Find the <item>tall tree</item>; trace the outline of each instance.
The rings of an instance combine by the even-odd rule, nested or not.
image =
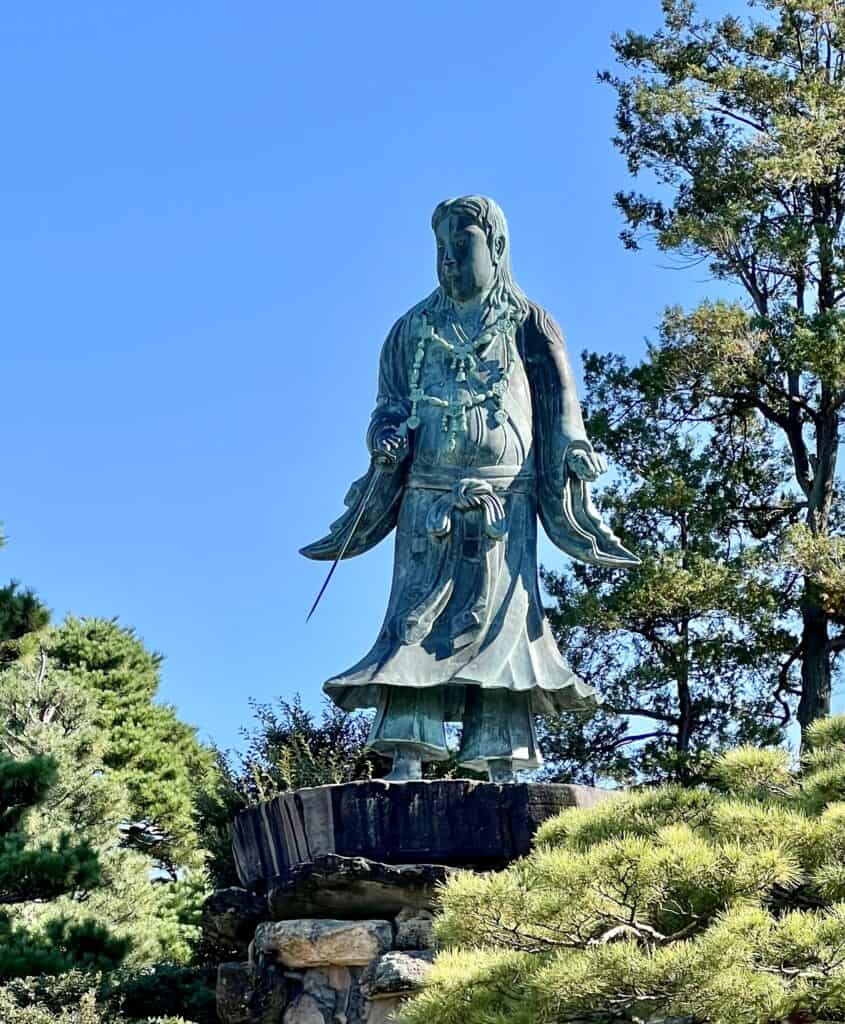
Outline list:
[[[841,526],[836,511],[836,466],[845,395],[845,333],[843,329],[845,266],[842,225],[845,214],[845,4],[838,0],[766,0],[754,6],[768,13],[748,23],[732,15],[713,22],[698,16],[693,0],[663,0],[665,26],[650,36],[631,32],[613,41],[624,74],[603,74],[618,95],[616,144],[626,158],[632,175],[648,174],[655,185],[656,197],[638,192],[619,193],[616,201],[627,222],[623,241],[635,249],[644,233],[652,233],[659,248],[693,264],[705,263],[715,277],[741,289],[745,302],[709,302],[690,312],[668,310],[653,359],[667,389],[684,401],[686,421],[707,421],[717,431],[736,418],[752,415],[772,429],[790,457],[792,507],[801,511],[809,535],[823,543]],[[798,716],[802,729],[830,711],[832,663],[845,645],[845,634],[833,624],[812,571],[805,572],[795,608],[801,620],[800,640],[793,653],[801,668]]]
[[[74,929],[91,927],[95,934],[111,935],[133,966],[148,965],[162,959],[187,959],[199,930],[186,918],[178,896],[194,887],[193,877],[168,885],[156,880],[152,858],[126,844],[123,825],[130,816],[131,798],[121,776],[105,766],[106,737],[97,723],[96,701],[70,674],[55,667],[44,651],[35,666],[20,661],[0,671],[0,767],[11,778],[31,779],[31,765],[39,766],[50,774],[33,799],[12,806],[5,816],[12,824],[12,843],[1,848],[13,854],[20,849],[36,851],[29,859],[57,872],[60,884],[47,894],[31,883],[31,872],[25,861],[5,863],[0,853],[0,877],[7,866],[9,881],[0,880],[11,920],[23,920],[41,936],[55,933],[57,919]],[[68,885],[65,877],[71,869],[77,873]],[[70,860],[71,868],[61,868],[62,859]],[[50,861],[49,851],[59,851]]]
[[[175,877],[178,869],[187,865],[199,866],[200,858],[195,829],[195,805],[199,789],[215,767],[213,753],[198,742],[195,729],[179,720],[173,708],[156,701],[160,678],[161,655],[148,650],[134,631],[113,620],[68,617],[45,641],[52,661],[92,695],[96,707],[95,718],[105,740],[104,763],[128,787],[131,809],[127,824],[127,839],[133,846],[150,853]]]
[[[685,412],[671,393],[665,393],[650,361],[631,368],[620,357],[589,355],[585,357],[587,428],[595,443],[608,452],[616,471],[613,482],[601,491],[601,501],[626,544],[642,558],[642,565],[626,574],[576,563],[564,574],[544,573],[545,587],[557,601],[549,616],[559,644],[577,671],[603,694],[606,705],[595,714],[565,713],[545,722],[541,740],[553,777],[593,783],[599,775],[623,780],[699,782],[703,755],[737,742],[776,743],[792,709],[780,683],[782,664],[796,641],[782,619],[790,591],[790,577],[773,566],[770,540],[762,544],[756,537],[780,536],[790,520],[791,505],[781,508],[777,498],[785,477],[783,463],[772,451],[771,429],[749,416],[731,419],[721,431],[677,427]]]
[[[204,784],[216,769],[213,751],[198,742],[195,729],[179,720],[173,708],[157,701],[162,656],[147,649],[135,632],[113,620],[68,617],[59,627],[50,628],[50,611],[33,592],[13,581],[0,589],[0,665],[34,664],[46,650],[54,670],[64,671],[90,693],[104,744],[104,765],[116,774],[129,790],[131,803],[125,827],[127,841],[143,851],[154,853],[161,865],[175,874],[179,867],[198,866],[201,859],[194,829],[195,805]]]
[[[102,923],[83,912],[74,920],[64,912],[69,901],[77,904],[101,883],[101,868],[96,851],[86,837],[76,841],[67,829],[48,836],[31,837],[25,820],[43,806],[58,784],[59,772],[55,759],[40,753],[15,759],[0,749],[0,980],[38,974],[57,974],[81,965],[100,969],[117,966],[128,950],[128,941],[111,936]],[[29,904],[39,904],[39,922],[24,921],[17,911]]]

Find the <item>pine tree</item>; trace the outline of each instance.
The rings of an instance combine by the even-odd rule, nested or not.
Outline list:
[[[41,1024],[130,1024],[152,1007],[161,1019],[187,1005],[197,1021],[213,1019],[213,994],[208,967],[189,968],[200,946],[200,911],[208,890],[204,851],[193,828],[203,790],[215,776],[213,754],[198,744],[193,730],[179,722],[172,709],[155,704],[160,658],[147,652],[135,635],[112,622],[70,619],[56,631],[49,626],[49,612],[33,593],[12,584],[0,590],[0,752],[18,772],[32,760],[50,766],[53,782],[40,801],[21,816],[20,837],[26,851],[88,851],[97,872],[97,885],[71,892],[55,891],[50,900],[21,892],[2,920],[9,926],[0,938],[12,957],[25,942],[29,965],[18,955],[18,969],[39,974],[0,984],[0,1022]],[[9,862],[10,871],[20,876],[21,864]],[[46,973],[52,966],[63,973],[54,977]],[[188,772],[190,801],[184,800]],[[120,1012],[132,1002],[133,1014]],[[84,969],[66,972],[75,963]]]
[[[97,721],[97,706],[91,694],[73,676],[55,667],[45,650],[35,665],[20,661],[0,671],[0,753],[10,772],[25,772],[30,762],[50,766],[50,785],[42,789],[38,801],[15,820],[14,843],[26,850],[67,851],[82,859],[90,875],[96,864],[96,878],[78,879],[76,884],[52,893],[46,901],[39,892],[22,891],[16,900],[8,899],[10,918],[58,941],[53,921],[59,919],[71,927],[93,926],[120,942],[127,964],[140,968],[163,960],[186,961],[199,934],[198,924],[181,904],[181,895],[194,892],[199,880],[190,873],[174,884],[156,881],[153,859],[125,842],[125,823],[130,816],[131,797],[118,772],[109,770],[103,759],[108,743]],[[190,901],[198,907],[203,895],[194,893]],[[11,865],[25,880],[26,872]]]
[[[667,786],[614,796],[593,809],[571,809],[542,825],[530,856],[497,873],[461,872],[446,885],[435,930],[442,945],[426,990],[403,1012],[402,1024],[549,1024],[655,1022],[679,1018],[692,1024],[770,1024],[845,1020],[845,717],[817,721],[810,729],[801,773],[792,773],[785,750],[743,747],[724,754],[713,764],[709,786],[696,789]]]
[[[127,940],[113,937],[106,928],[89,916],[80,913],[74,921],[61,912],[61,897],[76,902],[90,894],[101,883],[101,870],[96,852],[87,840],[76,841],[69,831],[62,831],[53,839],[40,837],[35,841],[29,834],[24,820],[45,804],[58,782],[58,767],[53,758],[40,754],[18,760],[0,750],[0,909],[0,929],[0,981],[36,974],[58,974],[80,966],[98,969],[115,967],[124,957],[128,948]],[[34,927],[23,922],[7,908],[19,908],[37,901],[43,908],[41,925]]]
[[[544,573],[545,588],[557,601],[549,616],[560,646],[576,670],[602,693],[605,703],[596,713],[568,712],[544,721],[541,742],[548,761],[547,778],[593,783],[602,776],[626,782],[674,780],[695,784],[702,754],[737,743],[777,743],[793,709],[784,691],[782,667],[797,642],[784,613],[789,604],[791,577],[774,558],[772,538],[783,536],[792,515],[791,503],[778,499],[786,478],[782,461],[773,452],[771,430],[751,417],[735,418],[720,431],[677,427],[685,412],[671,393],[665,393],[650,360],[631,368],[621,357],[585,355],[587,429],[594,442],[608,454],[615,470],[613,480],[598,496],[615,529],[643,563],[627,574],[575,563],[563,574]]]
[[[39,639],[50,622],[50,611],[38,598],[31,589],[21,590],[18,582],[12,581],[0,589],[0,664],[5,664],[25,656],[35,657],[39,648]]]
[[[126,840],[140,850],[150,854],[175,878],[179,867],[201,867],[202,855],[198,848],[195,827],[195,805],[202,787],[212,784],[211,775],[216,769],[213,752],[198,742],[195,729],[180,721],[172,707],[155,701],[160,681],[161,655],[148,651],[134,631],[113,620],[69,617],[52,632],[47,643],[51,659],[92,695],[96,702],[95,720],[105,739],[104,763],[128,789],[132,809],[126,824]]]
[[[202,859],[195,832],[195,806],[205,788],[214,786],[215,753],[198,742],[195,729],[179,720],[173,708],[157,701],[162,656],[148,650],[134,631],[113,620],[68,617],[60,627],[50,628],[50,611],[30,589],[22,590],[15,581],[0,589],[0,664],[31,663],[47,649],[53,668],[66,671],[77,684],[87,689],[94,700],[96,723],[105,738],[104,764],[128,787],[131,805],[124,827],[126,841],[144,853],[153,853],[161,866],[175,878],[179,868],[200,868]]]
[[[845,396],[845,347],[843,343],[845,172],[845,6],[838,0],[766,0],[753,6],[764,14],[748,24],[732,14],[714,22],[698,16],[692,0],[664,0],[665,27],[651,36],[630,32],[613,42],[624,73],[603,75],[618,94],[616,142],[632,174],[650,176],[658,197],[636,192],[620,193],[616,201],[627,222],[623,241],[635,249],[643,234],[652,234],[659,248],[695,265],[705,262],[713,276],[741,289],[745,303],[706,302],[693,311],[668,310],[652,358],[666,388],[684,402],[686,423],[707,421],[718,433],[731,421],[751,416],[770,427],[788,457],[791,481],[789,500],[814,539],[824,545],[841,525],[837,505],[836,463]],[[833,658],[845,645],[845,637],[827,610],[812,572],[805,571],[792,608],[801,621],[800,638],[791,654],[801,671],[797,716],[803,729],[829,712]]]

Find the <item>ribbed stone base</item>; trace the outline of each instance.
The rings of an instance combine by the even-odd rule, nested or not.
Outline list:
[[[388,782],[378,780],[298,790],[240,813],[234,823],[234,851],[239,877],[247,888],[287,875],[294,866],[334,854],[346,857],[362,857],[385,864],[423,863],[490,868],[500,867],[528,852],[532,836],[543,821],[570,806],[592,806],[608,795],[608,791],[568,785],[501,784],[463,780]]]

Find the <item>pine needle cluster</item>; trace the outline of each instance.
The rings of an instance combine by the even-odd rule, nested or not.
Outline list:
[[[443,890],[437,934],[442,947],[426,990],[405,1008],[402,1024],[563,1024],[682,1019],[710,1024],[773,1024],[788,1020],[845,1022],[845,716],[817,722],[809,731],[811,744],[797,773],[790,770],[786,751],[739,748],[714,760],[709,784],[696,790],[667,786],[612,797],[593,809],[570,809],[542,826],[531,855],[498,874],[459,873]]]

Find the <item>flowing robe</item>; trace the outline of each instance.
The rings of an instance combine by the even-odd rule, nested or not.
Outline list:
[[[450,354],[441,346],[429,345],[421,371],[420,387],[425,394],[449,402],[479,398],[510,369],[499,418],[492,398],[467,407],[462,428],[452,437],[444,426],[444,408],[427,402],[418,403],[419,427],[409,432],[409,453],[391,473],[374,467],[349,490],[346,511],[324,539],[302,549],[307,558],[334,559],[375,472],[381,473],[345,557],[363,553],[396,527],[393,579],[386,616],[374,646],[356,665],[325,683],[324,690],[344,709],[378,706],[381,687],[447,687],[447,718],[457,718],[467,685],[529,692],[532,712],[543,714],[593,703],[597,695],[571,670],[559,652],[543,610],[538,583],[537,554],[537,515],[554,543],[574,557],[594,564],[623,567],[638,563],[600,520],[586,484],[567,469],[567,452],[575,447],[589,448],[560,329],[542,309],[531,304],[528,316],[517,330],[515,351],[500,332],[476,353],[478,361],[463,381],[457,380]],[[399,426],[411,413],[409,378],[417,342],[414,327],[430,298],[400,319],[389,334],[381,353],[378,398],[368,433],[370,444],[385,426]]]

